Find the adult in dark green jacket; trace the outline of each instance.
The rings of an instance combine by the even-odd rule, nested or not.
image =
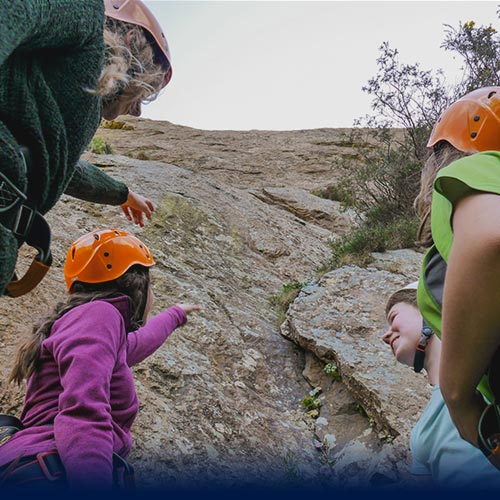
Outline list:
[[[443,114],[433,129],[428,145],[433,151],[423,171],[420,193],[415,202],[421,219],[421,237],[430,247],[424,260],[418,292],[419,308],[427,323],[443,341],[439,376],[442,393],[452,418],[462,438],[483,449],[493,463],[500,469],[500,454],[491,453],[497,444],[481,439],[479,422],[487,402],[500,403],[500,144],[500,87],[488,87],[473,91],[450,106]]]
[[[129,190],[126,185],[113,179],[95,166],[80,160],[80,156],[93,137],[102,117],[112,119],[121,114],[141,115],[141,101],[152,100],[169,81],[171,74],[170,57],[166,40],[157,21],[140,0],[8,0],[0,3],[0,295],[13,276],[19,246],[25,238],[16,233],[16,220],[21,214],[23,203],[43,215],[51,209],[63,193],[88,201],[121,206],[126,216],[143,226],[143,216],[150,217],[153,206],[149,200]],[[30,163],[20,152],[21,145],[29,150]]]

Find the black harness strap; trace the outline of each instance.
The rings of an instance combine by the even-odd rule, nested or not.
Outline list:
[[[434,333],[430,327],[423,321],[421,333],[421,337],[416,347],[414,362],[414,371],[418,373],[422,370],[424,366],[425,356],[426,350],[431,338]]]
[[[113,452],[113,484],[119,487],[121,486],[126,490],[135,491],[135,472],[133,466],[126,460],[117,453]],[[118,472],[119,469],[123,469],[123,485],[121,485],[120,478]]]
[[[6,228],[11,230],[18,242],[18,248],[24,243],[35,248],[38,252],[25,275],[17,281],[15,273],[12,280],[6,287],[5,294],[12,297],[16,297],[26,294],[38,285],[49,269],[52,263],[52,257],[50,249],[51,239],[50,227],[42,215],[37,209],[36,205],[28,200],[25,194],[12,183],[4,174],[0,171],[0,223]],[[19,152],[26,171],[31,162],[29,150],[22,145]]]
[[[0,468],[0,484],[10,487],[29,483],[43,479],[52,482],[65,480],[65,471],[60,458],[56,451],[51,451],[47,452],[42,452],[35,455],[27,456],[20,456],[12,462]]]

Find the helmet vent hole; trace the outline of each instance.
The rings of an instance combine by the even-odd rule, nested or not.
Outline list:
[[[476,115],[476,117],[475,115],[473,119],[476,123],[477,122],[480,120],[480,116]]]
[[[104,257],[109,257],[109,252],[104,252]]]
[[[111,269],[112,267],[112,265],[111,264],[107,264],[106,268],[107,266],[107,269]]]
[[[95,234],[94,237],[95,240],[99,240],[99,235],[97,234]]]
[[[477,135],[477,133],[475,132],[473,132],[470,134],[471,138],[475,138]]]
[[[496,91],[493,91],[488,94],[488,99],[489,99],[494,95],[496,94]]]

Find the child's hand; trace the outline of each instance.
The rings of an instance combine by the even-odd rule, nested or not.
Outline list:
[[[184,310],[187,316],[193,312],[198,312],[202,310],[202,308],[200,305],[194,304],[177,304],[177,306]]]

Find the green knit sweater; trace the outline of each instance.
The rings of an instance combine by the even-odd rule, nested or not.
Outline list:
[[[101,116],[101,99],[86,90],[95,88],[104,60],[103,26],[104,20],[103,0],[0,0],[0,171],[5,175],[36,204],[39,211],[45,213],[52,207],[64,192],[84,200],[116,205],[126,202],[128,190],[124,184],[114,180],[96,167],[78,160],[98,128]],[[0,294],[13,275],[17,255],[17,243],[12,233],[0,223]],[[31,151],[32,167],[26,172],[18,152],[18,144],[26,145]]]

